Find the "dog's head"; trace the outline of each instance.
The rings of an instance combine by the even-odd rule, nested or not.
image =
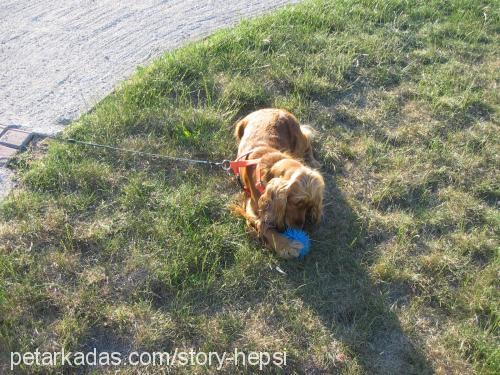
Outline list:
[[[281,231],[288,227],[302,229],[308,220],[315,225],[320,221],[322,215],[323,205],[324,179],[318,172],[302,165],[300,168],[295,169],[292,173],[273,178],[269,181],[263,194],[259,200],[259,207],[260,215],[266,224]]]

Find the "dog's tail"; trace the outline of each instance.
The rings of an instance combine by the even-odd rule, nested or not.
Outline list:
[[[309,125],[301,124],[300,127],[300,129],[302,133],[310,143],[311,143],[314,138],[315,138],[317,132],[316,131],[313,127]]]

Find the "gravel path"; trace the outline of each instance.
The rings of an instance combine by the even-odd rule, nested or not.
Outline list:
[[[52,133],[59,131],[68,123],[90,108],[111,91],[116,84],[131,74],[138,65],[143,65],[166,50],[172,49],[189,40],[197,39],[207,35],[216,29],[234,24],[239,20],[257,15],[281,5],[298,2],[295,0],[166,0],[162,1],[110,0],[0,0],[0,125],[16,124],[36,131]],[[0,198],[6,183],[5,175],[0,173]]]
[[[108,94],[115,84],[132,73],[137,66],[145,63],[163,51],[177,47],[185,41],[200,38],[219,28],[233,24],[243,17],[250,17],[284,4],[295,1],[279,0],[222,1],[218,0],[169,0],[165,1],[107,0],[90,1],[60,0],[0,0],[0,105],[0,125],[17,124],[45,132],[55,132]]]

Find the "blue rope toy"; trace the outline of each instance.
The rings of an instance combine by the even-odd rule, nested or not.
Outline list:
[[[299,255],[299,259],[302,259],[309,253],[310,249],[310,239],[306,232],[305,232],[301,230],[290,228],[288,228],[283,234],[284,236],[293,241],[297,241],[301,243],[303,245],[300,251]]]

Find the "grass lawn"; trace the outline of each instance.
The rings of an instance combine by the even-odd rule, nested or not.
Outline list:
[[[170,155],[218,160],[234,157],[236,150],[231,128],[238,118],[260,107],[284,107],[320,132],[315,146],[327,185],[325,215],[322,225],[312,235],[313,249],[305,261],[283,261],[264,249],[246,230],[244,221],[232,215],[228,208],[240,193],[236,182],[219,170],[151,160],[80,146],[50,142],[19,157],[14,164],[19,173],[19,186],[0,206],[0,372],[9,366],[9,351],[54,351],[63,347],[68,351],[162,351],[192,347],[206,351],[288,351],[286,368],[267,367],[267,373],[496,373],[500,372],[499,329],[499,117],[499,4],[495,1],[467,0],[434,1],[314,0],[250,21],[169,53],[139,71],[91,111],[67,128],[64,136]],[[227,366],[225,373],[253,373],[256,369]],[[178,373],[216,372],[214,368],[187,368]],[[49,368],[25,367],[25,371],[47,373]],[[128,368],[122,373],[135,373],[138,369]]]

